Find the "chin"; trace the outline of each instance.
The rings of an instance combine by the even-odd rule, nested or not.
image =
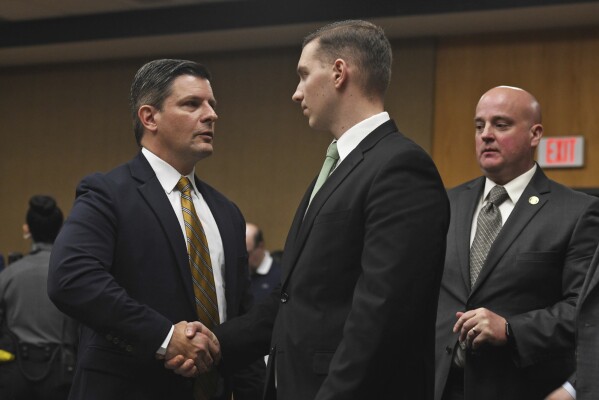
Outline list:
[[[212,155],[213,151],[213,148],[211,144],[203,144],[199,149],[195,151],[198,160],[200,160]]]

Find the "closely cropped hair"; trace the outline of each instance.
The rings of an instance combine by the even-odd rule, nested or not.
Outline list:
[[[364,78],[364,89],[366,93],[375,94],[383,97],[389,85],[391,77],[392,53],[390,44],[382,29],[378,26],[366,21],[356,20],[348,20],[333,23],[320,28],[306,37],[303,43],[303,47],[314,40],[318,40],[318,53],[328,62],[332,62],[338,58],[352,60],[356,63]]]
[[[43,195],[35,195],[29,201],[29,208],[26,217],[26,221],[34,242],[41,243],[46,243],[53,244],[63,224],[63,216],[62,212],[52,197]]]
[[[189,75],[205,79],[210,81],[210,75],[207,69],[202,65],[192,61],[172,59],[159,59],[147,63],[140,68],[135,75],[130,90],[130,104],[134,127],[135,136],[137,144],[141,147],[141,141],[143,134],[143,126],[137,114],[140,107],[144,105],[149,105],[161,110],[165,99],[172,93],[172,82],[178,77],[184,75]]]

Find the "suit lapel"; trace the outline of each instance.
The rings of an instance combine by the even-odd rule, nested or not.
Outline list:
[[[290,238],[285,248],[284,255],[285,262],[284,264],[282,280],[284,289],[312,228],[314,221],[320,210],[337,188],[351,173],[362,161],[366,152],[367,152],[386,135],[397,131],[395,124],[391,120],[384,123],[378,127],[359,143],[357,147],[352,151],[348,155],[338,166],[329,177],[314,197],[312,201],[304,215],[315,180],[310,186],[303,199],[294,219],[290,233]]]
[[[182,235],[181,228],[172,206],[155,174],[150,165],[140,151],[136,158],[131,162],[130,167],[133,178],[140,182],[138,186],[138,190],[156,216],[163,229],[164,233],[175,258],[178,269],[182,277],[188,298],[191,304],[194,304],[194,300],[193,289],[191,283],[191,276],[185,240]]]
[[[580,294],[579,304],[584,304],[587,297],[588,297],[589,293],[593,291],[599,283],[599,247],[598,247],[592,259],[587,272],[587,276],[582,288]]]
[[[509,217],[503,226],[496,239],[490,249],[485,263],[473,288],[472,293],[481,285],[497,265],[514,241],[533,218],[542,208],[549,199],[550,195],[549,181],[538,166],[535,174],[525,189]],[[528,200],[534,195],[540,200],[535,204]]]
[[[456,243],[457,249],[458,259],[466,293],[470,293],[470,268],[469,264],[470,256],[470,239],[472,227],[472,222],[476,207],[484,188],[485,178],[483,177],[471,183],[467,189],[459,193],[455,204],[457,204],[456,217],[456,222],[455,226],[456,236],[460,240]]]

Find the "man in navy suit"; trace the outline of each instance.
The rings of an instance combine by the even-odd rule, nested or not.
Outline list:
[[[534,152],[543,134],[540,105],[531,94],[519,88],[500,86],[490,90],[481,97],[475,112],[475,144],[477,160],[484,175],[450,190],[451,221],[447,238],[447,252],[437,314],[435,400],[495,400],[542,399],[553,389],[565,382],[574,369],[574,339],[576,302],[591,258],[599,240],[599,199],[572,190],[547,178],[534,159]],[[493,230],[489,221],[492,215],[499,218],[498,233],[493,241],[487,233]],[[481,258],[480,244],[486,242],[489,248]],[[497,197],[492,193],[503,193]]]
[[[56,241],[52,254],[48,284],[50,297],[60,309],[82,323],[78,365],[70,399],[194,399],[202,398],[229,399],[233,390],[237,399],[255,399],[262,387],[260,374],[243,371],[243,377],[228,375],[218,377],[216,389],[207,394],[194,386],[194,379],[179,376],[164,367],[163,360],[181,356],[194,361],[189,377],[209,370],[219,357],[218,343],[208,330],[189,339],[184,334],[186,322],[198,320],[186,240],[185,222],[182,210],[182,190],[177,189],[177,183],[184,176],[191,182],[191,198],[207,240],[220,322],[245,313],[251,305],[245,238],[245,222],[239,209],[221,194],[195,176],[195,163],[212,154],[213,148],[216,103],[207,69],[199,64],[183,60],[155,60],[144,65],[136,74],[131,89],[131,103],[136,139],[142,150],[131,161],[105,174],[95,174],[84,178],[77,189],[77,197],[70,216]]]

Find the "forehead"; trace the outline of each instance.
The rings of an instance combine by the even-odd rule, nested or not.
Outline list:
[[[313,40],[304,46],[300,58],[298,62],[298,69],[303,68],[307,68],[312,64],[320,60],[318,56],[318,45],[317,40]]]
[[[204,78],[191,75],[181,75],[174,79],[171,86],[171,95],[168,97],[176,97],[195,96],[211,98],[213,94],[210,82]]]
[[[475,118],[478,119],[485,119],[501,117],[516,119],[525,118],[529,115],[530,103],[526,102],[522,94],[515,90],[504,89],[506,90],[497,90],[486,93],[480,100],[476,107]]]

